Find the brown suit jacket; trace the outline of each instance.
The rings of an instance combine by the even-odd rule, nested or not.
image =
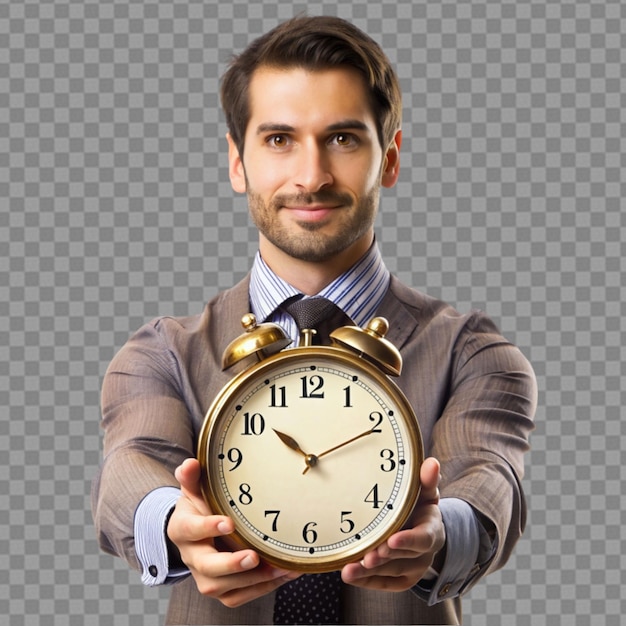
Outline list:
[[[477,564],[467,581],[448,581],[465,593],[481,576],[504,565],[525,526],[526,510],[522,490],[523,462],[536,405],[536,385],[533,371],[522,353],[503,338],[490,320],[478,311],[463,316],[448,305],[408,288],[394,278],[377,314],[387,318],[391,327],[386,337],[401,350],[405,368],[397,382],[412,403],[420,422],[426,453],[440,459],[442,470],[441,497],[459,497],[472,505],[495,535],[496,553],[489,562]],[[105,551],[124,557],[134,568],[141,568],[134,549],[133,520],[136,508],[146,494],[161,486],[178,486],[173,471],[186,457],[195,456],[198,433],[209,405],[222,386],[238,371],[237,365],[226,372],[221,371],[221,355],[228,342],[241,333],[240,318],[249,311],[248,279],[210,301],[201,315],[184,318],[159,318],[141,328],[115,357],[105,376],[102,395],[104,439],[104,460],[93,490],[93,510],[100,544]],[[411,591],[400,593],[373,592],[346,586],[343,622],[350,624],[453,624],[462,622],[460,600],[442,595],[442,601],[430,607]],[[263,624],[272,622],[273,593],[234,610],[199,594],[191,576],[172,587],[167,624]]]

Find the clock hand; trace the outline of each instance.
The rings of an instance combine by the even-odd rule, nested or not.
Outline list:
[[[300,447],[296,440],[290,436],[275,429],[272,429],[277,435],[281,440],[284,443],[290,448],[306,457],[307,455]]]
[[[356,436],[321,453],[315,456],[319,459],[324,456],[357,440],[369,435],[373,433],[375,429],[375,427],[367,430]]]
[[[305,457],[305,461],[306,465],[305,469],[302,474],[304,474],[312,467],[316,465],[317,461],[317,456],[308,454],[302,450],[296,440],[290,436],[275,429],[272,429],[277,435],[281,440],[284,443],[291,449],[297,452]]]

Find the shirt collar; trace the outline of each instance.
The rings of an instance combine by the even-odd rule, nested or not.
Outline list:
[[[359,326],[365,325],[374,315],[387,290],[390,279],[390,274],[384,263],[376,242],[374,242],[368,251],[355,265],[324,288],[318,295],[328,298],[338,306]],[[250,299],[252,311],[259,320],[266,321],[272,318],[278,306],[288,298],[300,294],[298,290],[275,274],[264,262],[258,251],[251,270],[250,285]]]

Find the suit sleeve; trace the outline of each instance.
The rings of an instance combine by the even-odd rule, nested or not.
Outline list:
[[[459,498],[468,502],[477,514],[481,523],[491,536],[493,543],[493,557],[485,563],[478,564],[459,592],[464,593],[482,576],[503,566],[524,529],[526,521],[526,504],[521,482],[524,474],[524,455],[529,449],[528,438],[534,426],[533,420],[537,401],[537,390],[534,372],[521,351],[503,338],[490,320],[481,313],[470,316],[454,347],[448,401],[432,432],[432,453],[441,463],[442,480],[440,488],[442,498]]]
[[[92,486],[92,508],[99,544],[104,551],[122,557],[135,569],[141,569],[134,542],[134,518],[137,507],[147,494],[160,487],[179,487],[173,472],[184,459],[194,455],[194,438],[193,429],[183,391],[178,360],[159,330],[160,322],[156,321],[141,328],[116,355],[105,374],[102,387],[102,426],[104,430],[103,461]]]

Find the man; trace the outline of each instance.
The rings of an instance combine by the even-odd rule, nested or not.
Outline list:
[[[375,243],[374,226],[381,188],[395,185],[399,171],[401,98],[395,73],[377,44],[352,25],[333,17],[292,19],[254,42],[232,63],[222,82],[222,102],[227,116],[230,178],[234,191],[247,194],[251,216],[259,231],[259,253],[246,280],[212,300],[201,315],[181,319],[161,318],[141,328],[112,361],[103,384],[104,462],[94,486],[94,515],[102,547],[142,571],[145,584],[173,584],[167,623],[273,623],[278,595],[296,583],[299,574],[270,567],[251,549],[230,552],[219,539],[234,531],[231,519],[211,513],[201,494],[196,449],[198,433],[209,404],[233,373],[220,371],[221,354],[229,341],[240,333],[239,319],[250,310],[260,319],[281,323],[294,339],[299,334],[294,320],[280,305],[297,294],[326,296],[360,325],[376,314],[390,319],[388,338],[400,348],[405,365],[399,384],[417,412],[428,456],[421,469],[421,495],[408,525],[359,561],[342,568],[340,623],[461,623],[460,596],[482,576],[504,565],[525,525],[525,504],[520,482],[536,403],[535,379],[529,364],[482,313],[460,314],[447,305],[401,285],[385,268]]]

